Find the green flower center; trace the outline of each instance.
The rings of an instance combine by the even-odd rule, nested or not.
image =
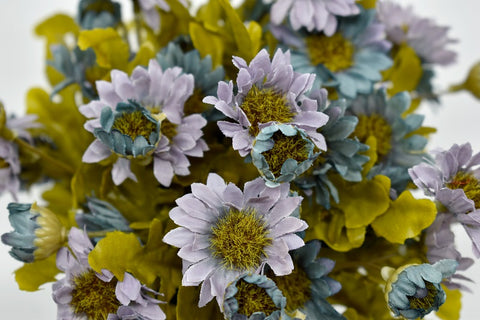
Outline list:
[[[475,208],[480,209],[480,183],[478,179],[473,176],[473,174],[462,171],[458,171],[457,173],[450,182],[445,185],[451,189],[462,189],[467,197],[475,203]]]
[[[112,129],[117,129],[121,134],[127,135],[131,137],[133,142],[137,136],[142,136],[149,141],[151,133],[156,131],[157,127],[157,123],[153,122],[149,119],[140,111],[129,112],[125,112],[119,117],[115,119]]]
[[[265,289],[257,285],[246,282],[247,281],[239,280],[236,286],[238,290],[235,296],[238,303],[238,313],[250,317],[254,312],[258,312],[260,311],[264,312],[267,317],[272,313],[278,309],[275,305],[271,297],[267,293]]]
[[[323,64],[328,69],[333,72],[341,71],[350,67],[354,64],[353,55],[355,50],[354,45],[343,37],[341,33],[337,33],[332,36],[328,37],[322,34],[317,34],[306,37],[306,45],[311,61],[313,65]]]
[[[259,89],[255,86],[252,87],[243,101],[241,107],[251,124],[250,133],[255,137],[259,132],[258,124],[274,121],[280,123],[287,123],[291,121],[295,115],[288,103],[286,96],[278,93],[270,89]]]
[[[171,141],[177,134],[177,125],[171,122],[166,119],[164,119],[161,123],[160,132],[164,135]]]
[[[72,291],[72,296],[71,305],[74,310],[74,313],[78,315],[82,314],[86,315],[88,319],[95,320],[105,320],[110,313],[116,313],[121,304],[116,297],[115,290],[117,281],[114,277],[110,282],[105,282],[98,278],[93,270],[91,270],[73,279],[74,281],[74,288]]]
[[[268,237],[269,231],[267,230],[265,221],[259,217],[254,209],[248,209],[240,211],[234,209],[230,209],[225,216],[220,219],[212,229],[211,243],[210,247],[214,256],[220,258],[225,268],[240,270],[250,270],[258,266],[261,262],[262,257],[266,257],[265,248],[272,243],[272,239]]]
[[[264,152],[262,154],[269,166],[270,170],[276,177],[280,175],[282,166],[287,159],[293,159],[300,163],[307,160],[309,154],[308,150],[306,146],[307,142],[298,134],[294,136],[286,136],[278,131],[273,134],[272,138],[274,142],[274,146],[271,149]]]
[[[273,276],[272,279],[283,294],[286,298],[287,301],[286,310],[291,311],[298,309],[303,307],[307,301],[311,299],[311,282],[304,270],[296,265],[294,269],[289,275],[283,276]]]
[[[365,115],[358,116],[359,121],[352,135],[357,137],[361,141],[359,142],[365,143],[367,139],[371,136],[375,137],[377,145],[377,151],[376,149],[379,161],[388,154],[392,147],[391,143],[392,135],[392,128],[388,122],[381,116],[377,114],[373,114],[369,116]]]
[[[418,309],[429,310],[434,304],[436,296],[438,292],[437,288],[431,283],[425,280],[426,287],[425,289],[417,290],[417,294],[413,296],[407,296],[410,303],[410,309]]]

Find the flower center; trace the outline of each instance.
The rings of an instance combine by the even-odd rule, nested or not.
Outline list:
[[[112,129],[116,129],[121,133],[130,137],[134,141],[137,136],[143,136],[149,142],[151,133],[156,131],[157,123],[153,122],[149,119],[140,111],[134,111],[132,112],[124,112],[120,117],[116,118],[113,124]]]
[[[480,209],[480,181],[471,174],[463,171],[458,171],[457,173],[450,182],[445,185],[451,189],[462,189],[467,197],[475,203],[475,208]]]
[[[254,312],[258,312],[260,311],[264,312],[267,317],[272,313],[278,309],[275,305],[271,297],[267,293],[265,289],[257,285],[246,282],[247,281],[239,280],[236,286],[238,290],[235,296],[238,303],[238,313],[250,317]]]
[[[419,309],[428,310],[434,305],[436,294],[437,296],[438,291],[435,286],[431,283],[425,280],[426,288],[418,288],[414,296],[407,296],[410,303],[410,309]]]
[[[269,166],[271,172],[276,176],[280,175],[282,166],[287,159],[293,159],[300,163],[304,161],[308,160],[309,153],[307,147],[306,148],[307,142],[298,134],[294,136],[286,136],[278,131],[273,134],[272,138],[274,142],[274,146],[271,149],[264,152],[262,154]]]
[[[352,135],[357,137],[361,141],[359,142],[365,143],[368,137],[373,136],[376,138],[378,159],[380,160],[387,155],[392,147],[391,143],[392,135],[392,129],[389,123],[381,116],[377,114],[373,114],[369,116],[365,115],[358,116],[359,121]]]
[[[161,123],[160,132],[164,135],[171,141],[177,134],[177,125],[171,122],[166,119],[164,119]]]
[[[296,265],[294,269],[289,275],[283,276],[273,276],[272,279],[283,294],[286,298],[287,302],[286,309],[289,311],[293,311],[304,306],[307,301],[311,299],[311,287],[310,289],[311,282],[307,275],[303,269]]]
[[[354,47],[352,43],[344,38],[341,33],[337,33],[332,36],[328,37],[322,34],[317,34],[306,37],[306,45],[311,61],[313,65],[323,64],[328,69],[333,72],[341,71],[346,69],[353,65],[354,61],[353,62]]]
[[[255,137],[259,132],[258,124],[266,123],[272,121],[279,123],[287,123],[291,121],[295,115],[288,103],[286,96],[278,93],[271,89],[259,89],[255,86],[252,87],[243,101],[241,107],[251,124],[250,133]]]
[[[254,209],[248,209],[240,211],[231,208],[224,217],[220,219],[212,229],[211,243],[210,247],[214,256],[220,258],[225,268],[240,270],[250,270],[258,266],[261,262],[262,257],[266,256],[264,248],[272,243],[272,239],[268,237],[269,232],[266,228],[266,224],[264,220],[258,216]]]
[[[97,320],[106,320],[109,314],[116,314],[117,310],[121,305],[115,294],[115,288],[118,281],[114,278],[109,282],[105,282],[98,278],[93,270],[91,270],[73,279],[75,288],[72,291],[72,297],[71,304],[76,315],[85,314],[88,319]]]

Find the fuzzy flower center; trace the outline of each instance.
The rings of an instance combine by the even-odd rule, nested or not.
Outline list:
[[[241,108],[245,113],[250,123],[251,123],[250,132],[255,137],[259,132],[258,124],[266,123],[272,121],[279,123],[286,123],[291,122],[295,115],[288,103],[285,95],[276,92],[272,89],[259,89],[255,86],[252,87],[242,102]]]
[[[410,309],[419,309],[428,310],[434,305],[436,294],[437,296],[438,291],[435,286],[431,283],[425,280],[426,288],[418,288],[416,293],[412,296],[407,296],[410,303]]]
[[[462,189],[467,197],[475,203],[475,208],[480,209],[480,181],[471,174],[463,171],[458,171],[451,181],[445,185],[451,189]]]
[[[293,159],[300,163],[304,161],[308,160],[308,155],[309,153],[306,147],[307,143],[300,135],[290,136],[286,136],[281,133],[277,131],[273,134],[272,138],[274,142],[274,146],[271,149],[264,152],[262,154],[269,166],[271,172],[276,176],[280,175],[282,166],[287,159]]]
[[[373,114],[369,116],[365,115],[358,116],[359,121],[352,135],[357,137],[361,141],[359,142],[365,143],[368,137],[372,136],[375,137],[377,144],[377,150],[378,158],[381,159],[388,154],[392,147],[391,143],[392,135],[392,128],[388,122],[381,116],[377,114]]]
[[[110,282],[105,282],[98,278],[93,270],[91,270],[73,279],[75,288],[72,291],[72,297],[71,304],[75,314],[79,315],[83,314],[87,316],[88,319],[101,320],[106,320],[109,314],[116,314],[117,310],[121,305],[116,297],[115,292],[117,281],[114,277]]]
[[[220,258],[225,268],[239,270],[250,270],[258,266],[261,262],[262,257],[266,257],[265,248],[272,243],[272,239],[268,237],[269,231],[267,230],[265,221],[258,215],[254,209],[248,209],[240,211],[231,208],[212,228],[211,244],[210,247],[214,256]]]
[[[304,270],[296,265],[294,269],[289,275],[283,276],[276,276],[272,277],[277,286],[286,298],[287,302],[286,308],[289,312],[297,309],[303,307],[307,301],[311,299],[311,282]]]
[[[164,119],[161,123],[160,132],[164,135],[171,141],[177,134],[177,125],[171,122],[166,119]]]
[[[112,129],[116,129],[123,134],[131,137],[133,142],[137,136],[142,136],[149,141],[151,132],[156,132],[157,124],[148,119],[141,111],[136,111],[132,112],[125,112],[119,117],[115,119]]]
[[[247,281],[239,280],[236,286],[238,290],[235,296],[238,303],[238,313],[249,317],[255,312],[261,311],[265,313],[266,316],[268,316],[272,313],[278,309],[275,305],[271,297],[267,293],[265,289],[257,285],[246,282]]]
[[[320,35],[311,35],[306,38],[306,45],[311,61],[313,65],[323,64],[328,69],[333,72],[341,71],[351,67],[354,63],[353,57],[355,49],[352,43],[344,38],[341,33],[337,33],[332,36],[328,37],[322,34]]]

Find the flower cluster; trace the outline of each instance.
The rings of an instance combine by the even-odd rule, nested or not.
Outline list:
[[[0,106],[0,193],[10,192],[15,202],[18,191],[41,185],[46,189],[36,203],[10,203],[7,208],[12,229],[0,237],[13,258],[25,264],[15,273],[20,289],[32,291],[51,281],[58,319],[118,320],[207,319],[387,319],[398,316],[413,320],[435,311],[441,319],[457,320],[460,290],[468,290],[463,272],[475,262],[457,251],[452,225],[461,224],[471,238],[475,257],[480,257],[480,154],[474,154],[469,143],[430,153],[425,146],[435,129],[423,126],[424,117],[415,111],[424,99],[440,100],[440,91],[433,86],[434,68],[455,62],[448,29],[391,1],[343,0],[247,0],[234,9],[228,0],[210,0],[194,11],[186,0],[132,0],[134,22],[122,18],[125,8],[113,0],[80,0],[76,18],[57,13],[36,26],[36,34],[45,38],[49,89],[31,89],[27,95],[27,117],[7,117],[4,107]],[[466,81],[443,92],[465,89],[479,94],[478,66],[474,66]],[[415,186],[429,198],[414,198]]]

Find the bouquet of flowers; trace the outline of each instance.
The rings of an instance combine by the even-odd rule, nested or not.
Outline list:
[[[436,128],[425,126],[417,108],[424,101],[440,102],[441,94],[434,86],[435,68],[456,62],[447,28],[414,13],[413,9],[385,0],[245,0],[236,8],[227,0],[209,0],[194,11],[187,0],[132,0],[133,21],[122,20],[122,6],[114,0],[80,0],[76,17],[58,13],[38,24],[34,32],[45,40],[49,91],[37,88],[27,91],[26,116],[10,117],[0,105],[0,192],[9,192],[14,201],[7,206],[12,231],[1,236],[12,257],[24,263],[14,274],[20,290],[34,291],[52,281],[53,300],[57,305],[57,319],[121,320],[192,319],[310,319],[347,320],[422,318],[433,311],[443,320],[458,320],[461,291],[468,290],[464,273],[475,261],[456,250],[453,225],[461,225],[470,237],[474,256],[480,257],[480,157],[468,143],[428,153],[425,146]],[[474,65],[463,83],[450,86],[444,93],[467,90],[480,99],[480,64]],[[36,203],[17,203],[18,191],[48,185]]]

